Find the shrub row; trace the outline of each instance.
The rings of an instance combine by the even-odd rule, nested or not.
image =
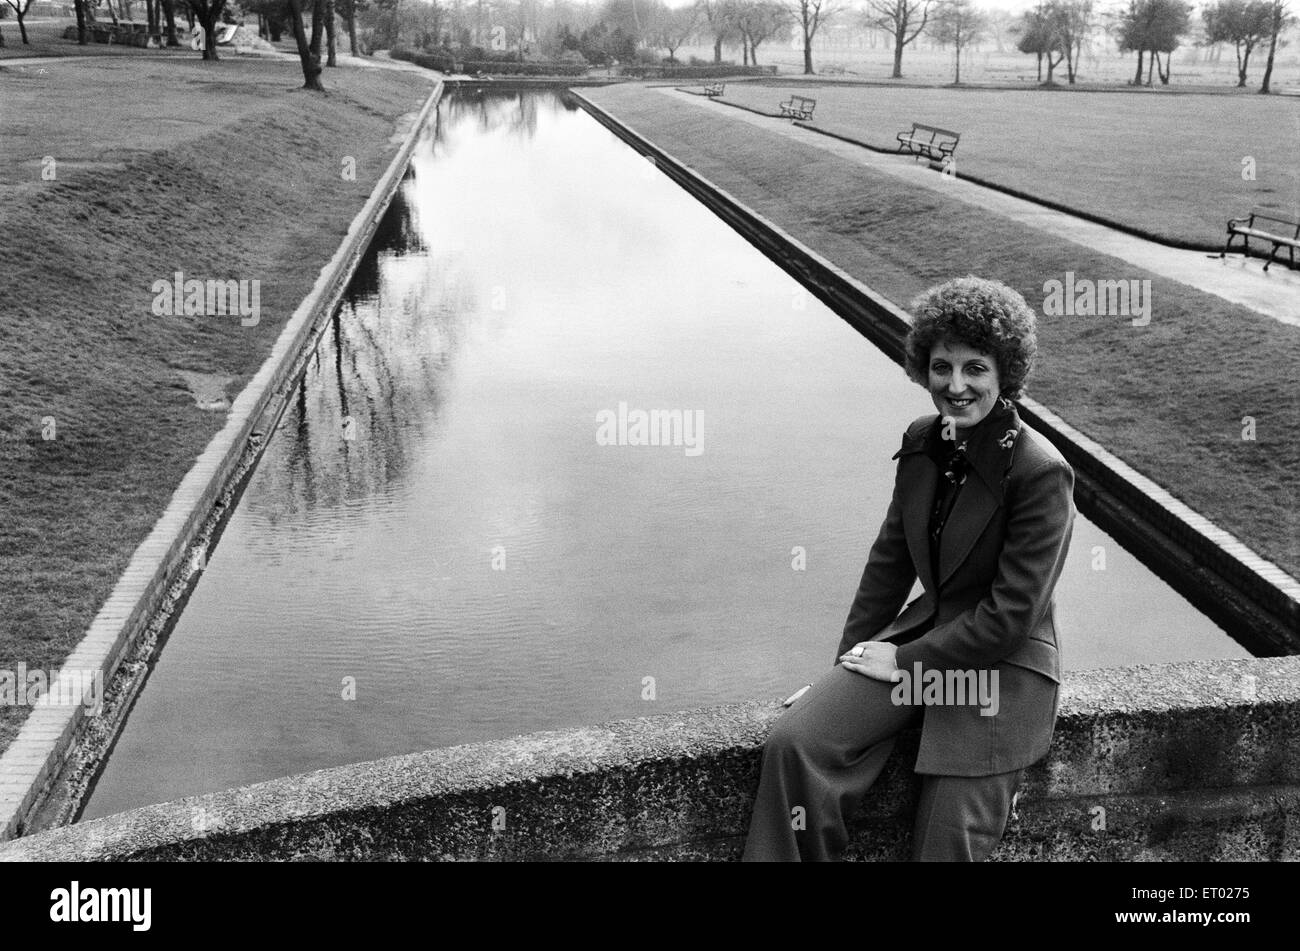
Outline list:
[[[724,64],[703,66],[672,66],[668,65],[647,67],[639,66],[626,66],[621,69],[621,74],[625,76],[637,76],[643,78],[685,79],[701,79],[740,76],[776,75],[777,66],[737,66]]]
[[[394,58],[410,62],[423,67],[447,73],[463,72],[473,74],[482,73],[494,75],[580,77],[587,73],[586,65],[560,62],[542,63],[533,62],[469,61],[458,63],[447,53],[423,52],[401,49],[392,49],[389,54]]]
[[[460,71],[475,74],[480,72],[497,75],[578,77],[587,75],[587,65],[557,62],[534,62],[516,63],[467,61],[460,64]]]
[[[454,60],[446,54],[421,52],[397,48],[390,51],[390,56],[395,59],[411,62],[422,67],[448,73],[456,72]]]

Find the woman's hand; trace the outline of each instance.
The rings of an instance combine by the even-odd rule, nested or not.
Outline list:
[[[890,682],[899,682],[903,673],[896,668],[896,646],[888,642],[859,642],[848,652],[838,658],[845,668],[870,678]]]

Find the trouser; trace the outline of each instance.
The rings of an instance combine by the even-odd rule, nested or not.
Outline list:
[[[796,861],[839,860],[848,842],[846,819],[857,807],[884,767],[899,731],[921,719],[922,709],[891,702],[892,685],[836,666],[778,718],[764,747],[761,776],[743,856],[743,861]],[[916,861],[984,861],[1001,839],[1022,769],[981,777],[925,775],[914,825],[912,858]]]

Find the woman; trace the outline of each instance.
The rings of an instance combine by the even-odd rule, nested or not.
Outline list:
[[[913,859],[983,861],[1002,835],[1023,768],[1046,755],[1054,726],[1060,673],[1052,593],[1067,555],[1074,517],[1072,468],[1044,438],[1021,422],[1011,400],[1021,395],[1036,352],[1035,315],[1019,294],[999,282],[967,277],[932,288],[913,304],[914,324],[907,338],[905,364],[910,379],[928,388],[939,414],[915,420],[903,436],[891,503],[865,567],[830,673],[797,698],[775,724],[764,749],[761,777],[744,854],[744,860],[838,860],[849,841],[844,820],[879,776],[900,729],[921,722],[921,741],[915,771],[924,777],[913,833]],[[918,576],[924,592],[899,612]]]

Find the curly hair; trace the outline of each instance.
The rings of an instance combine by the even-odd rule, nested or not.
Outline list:
[[[997,365],[1001,395],[1012,400],[1022,395],[1036,355],[1036,315],[1020,294],[1002,282],[970,276],[950,280],[929,289],[912,302],[913,323],[905,342],[905,369],[910,380],[928,388],[929,353],[936,340],[963,344],[993,357]]]

